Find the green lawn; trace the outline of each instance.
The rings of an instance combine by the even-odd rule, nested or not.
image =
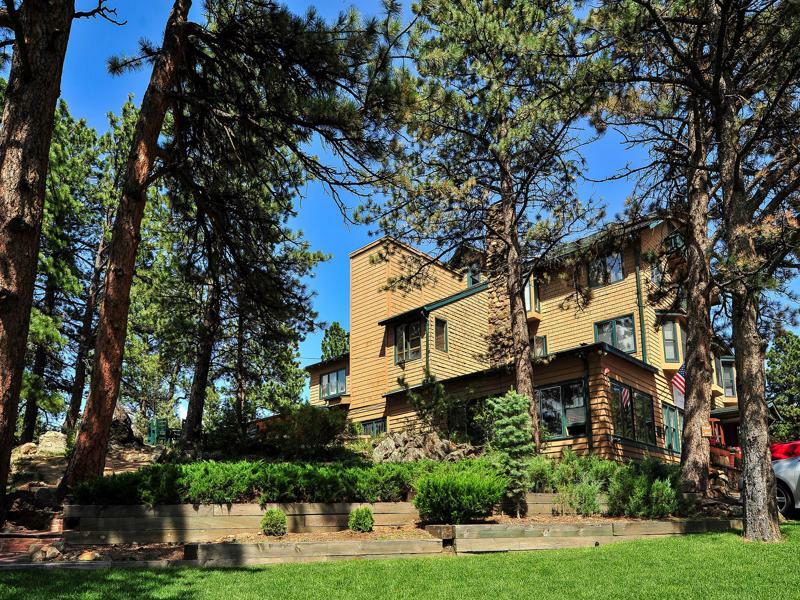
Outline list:
[[[263,600],[267,598],[345,600],[388,598],[498,599],[509,598],[590,598],[598,600],[613,598],[736,598],[795,599],[800,597],[800,522],[785,525],[786,543],[770,545],[745,543],[736,534],[714,534],[621,543],[597,548],[459,557],[279,565],[261,568],[218,570],[186,569],[140,571],[126,570],[83,571],[0,571],[0,598],[4,600],[25,600],[67,598],[118,600],[133,598],[149,598],[190,600],[210,598]]]

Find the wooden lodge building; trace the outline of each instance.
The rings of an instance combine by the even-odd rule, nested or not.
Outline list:
[[[605,236],[607,251],[589,254],[593,259],[567,261],[545,273],[533,272],[524,291],[534,359],[534,378],[540,406],[545,452],[557,455],[567,445],[579,453],[592,453],[608,458],[636,458],[649,455],[672,461],[680,460],[682,424],[682,396],[675,393],[670,381],[685,359],[684,315],[680,311],[649,299],[664,277],[664,265],[648,265],[644,256],[663,255],[662,248],[683,245],[666,221],[652,221],[603,231],[597,235]],[[375,434],[414,426],[419,420],[409,401],[409,393],[423,385],[426,371],[449,393],[468,400],[501,395],[513,386],[513,373],[506,366],[493,366],[486,357],[490,324],[490,284],[482,279],[480,259],[463,266],[430,260],[424,284],[408,290],[387,290],[387,281],[403,274],[409,263],[427,258],[416,249],[384,237],[350,254],[350,355],[309,365],[311,403],[347,410],[350,420],[361,423],[365,433]],[[737,406],[733,359],[729,355],[715,357],[713,407],[722,409]],[[590,299],[579,306],[574,299],[577,279],[590,293]],[[562,254],[577,256],[583,240],[568,245]]]

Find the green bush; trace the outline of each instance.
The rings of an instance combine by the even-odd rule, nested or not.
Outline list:
[[[578,514],[586,516],[596,515],[600,513],[600,508],[598,496],[601,492],[601,483],[588,472],[582,476],[580,482],[571,486],[571,492],[569,498],[569,504]]]
[[[274,508],[266,511],[261,521],[261,529],[264,534],[270,536],[284,536],[287,532],[287,518],[282,510]]]
[[[365,533],[373,531],[374,521],[373,513],[369,507],[361,507],[353,510],[350,514],[348,520],[348,528],[353,531]]]
[[[467,460],[451,464],[423,461],[408,463],[389,463],[374,465],[362,463],[268,463],[261,461],[242,461],[226,462],[202,461],[189,464],[161,464],[148,466],[135,472],[94,479],[77,486],[72,493],[72,501],[81,504],[150,504],[201,503],[222,504],[258,501],[262,504],[289,502],[389,502],[406,500],[418,480],[425,475],[436,472],[471,472],[493,475],[498,472],[485,460]]]
[[[490,516],[502,498],[509,481],[500,475],[473,471],[442,470],[422,477],[416,485],[417,492],[414,503],[424,521],[429,523],[450,524],[458,524],[472,522]]]
[[[613,476],[608,486],[608,512],[612,515],[622,515],[645,518],[659,518],[680,512],[676,491],[679,483],[679,468],[675,465],[669,465],[655,459],[646,459],[640,462],[634,462],[620,466]]]
[[[526,466],[528,473],[527,477],[529,486],[529,491],[539,493],[545,493],[553,491],[553,486],[552,486],[555,462],[551,459],[543,455],[537,455],[532,457],[527,461]]]
[[[497,455],[500,471],[508,481],[505,496],[508,502],[508,508],[519,516],[522,503],[529,487],[528,478],[529,472],[526,468],[526,461],[534,452],[531,433],[531,422],[529,413],[530,399],[511,390],[501,397],[487,399],[487,408],[490,412],[492,425],[490,443],[492,449]]]

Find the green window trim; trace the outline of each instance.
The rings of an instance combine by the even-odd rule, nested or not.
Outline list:
[[[387,432],[387,424],[386,417],[379,417],[381,418],[367,420],[360,422],[362,429],[362,434],[373,437]]]
[[[547,439],[554,440],[585,436],[589,425],[588,411],[589,405],[586,384],[583,379],[573,379],[569,380],[540,386],[535,389],[540,419],[545,434],[553,434]],[[555,434],[548,429],[548,424],[544,418],[542,395],[545,391],[559,389],[559,397],[558,402],[560,406],[561,434]],[[565,391],[573,386],[580,386],[580,396],[582,405],[573,405],[568,408],[564,407]],[[579,433],[570,433],[568,428],[583,426],[584,431]],[[568,410],[573,412],[568,416]],[[570,417],[574,418],[570,424]],[[576,410],[582,407],[583,411]],[[573,400],[578,396],[574,395]]]
[[[590,288],[596,288],[616,283],[623,280],[626,275],[624,265],[624,255],[621,250],[597,258],[589,263],[587,267],[587,273],[588,283]],[[599,280],[595,277],[593,277],[593,273],[600,276]],[[603,272],[598,272],[597,267],[601,267]],[[618,272],[618,277],[612,280],[612,276],[615,276]],[[618,267],[618,270],[613,267]]]
[[[683,411],[673,405],[662,403],[662,411],[664,423],[664,441],[666,449],[680,454],[682,451],[682,441]]]
[[[670,363],[681,363],[680,344],[678,337],[679,328],[676,321],[672,319],[667,319],[662,324],[662,338],[665,362]],[[674,354],[674,358],[669,358],[668,353],[670,346]],[[668,339],[668,324],[671,331],[672,339]]]
[[[347,393],[347,384],[346,369],[343,368],[320,374],[319,380],[320,392],[320,399],[324,400],[339,397]],[[331,374],[336,376],[334,382],[331,381]],[[332,392],[331,389],[332,382],[334,386]]]
[[[403,323],[396,326],[394,332],[395,336],[394,343],[394,360],[395,364],[404,364],[421,358],[422,329],[423,325],[421,322],[413,321],[414,322]],[[397,350],[402,343],[402,350]],[[416,326],[416,332],[413,330]]]
[[[721,378],[719,385],[723,390],[725,397],[733,398],[737,397],[735,369],[735,361],[731,358],[720,358]],[[730,388],[730,393],[728,393]]]
[[[633,354],[637,352],[636,331],[636,324],[633,313],[619,316],[613,318],[600,321],[594,323],[594,336],[595,342],[601,341],[599,338],[599,330],[601,326],[610,323],[614,324],[611,331],[612,333],[612,340],[610,345],[626,353]],[[632,324],[631,331],[631,337],[633,345],[632,349],[628,350],[623,349],[618,345],[617,330],[617,322],[625,319],[630,319]]]
[[[444,352],[449,352],[449,330],[448,321],[444,319],[436,317],[434,320],[434,335],[435,341],[434,346],[436,350]],[[440,335],[440,323],[442,326],[442,331]],[[440,348],[440,341],[442,342]]]
[[[611,379],[611,392],[609,396],[611,404],[612,422],[614,426],[614,436],[622,439],[628,439],[638,442],[655,446],[656,442],[655,410],[652,396],[620,381]],[[622,407],[622,393],[624,388],[628,390],[630,397],[626,408]],[[614,398],[616,393],[619,398]]]
[[[547,336],[534,336],[533,340],[534,354],[535,357],[538,358],[546,357],[548,355],[547,346]],[[537,342],[541,347],[541,353],[537,348]]]
[[[473,263],[468,267],[467,276],[467,281],[468,287],[472,287],[481,283],[481,272],[479,263]]]

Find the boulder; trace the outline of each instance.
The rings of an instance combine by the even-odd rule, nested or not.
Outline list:
[[[121,445],[125,445],[132,444],[137,442],[136,436],[134,432],[132,420],[123,407],[118,402],[114,410],[110,433],[110,442]]]
[[[22,456],[31,456],[36,454],[38,449],[37,444],[29,442],[16,447],[12,450],[12,460]]]
[[[77,558],[78,561],[86,562],[100,560],[101,557],[100,554],[94,551],[87,550],[81,553]]]
[[[61,556],[61,552],[57,548],[53,546],[48,546],[44,548],[43,547],[44,557],[45,560],[53,560]]]
[[[49,455],[62,456],[66,453],[67,445],[67,437],[65,434],[58,431],[48,431],[40,435],[37,453]]]
[[[450,440],[443,440],[435,431],[421,432],[404,431],[390,432],[373,448],[372,457],[375,462],[407,462],[421,460],[454,461],[477,455],[476,449],[468,444],[457,444]]]

